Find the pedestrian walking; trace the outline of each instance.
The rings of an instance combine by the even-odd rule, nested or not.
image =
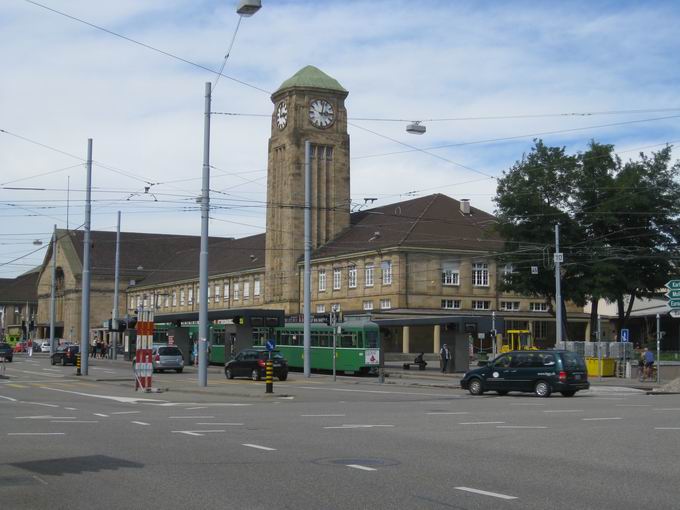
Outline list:
[[[448,364],[451,359],[451,353],[449,349],[447,344],[443,344],[441,348],[439,353],[441,361],[442,367],[442,373],[446,373],[447,371]]]
[[[646,377],[653,381],[653,368],[655,359],[654,357],[654,353],[645,346],[643,353],[644,366],[644,370],[643,381]]]
[[[28,357],[32,357],[33,351],[33,341],[30,337],[27,342],[27,345]]]

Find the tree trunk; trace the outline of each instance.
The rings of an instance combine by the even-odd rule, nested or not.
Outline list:
[[[597,322],[599,303],[599,297],[593,296],[591,301],[590,324],[590,335],[587,341],[594,341],[595,339],[597,328]]]
[[[562,315],[562,326],[561,324],[563,334],[562,336],[564,342],[569,340],[568,321],[566,305],[564,298],[561,299]]]

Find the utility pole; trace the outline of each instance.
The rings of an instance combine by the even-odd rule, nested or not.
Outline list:
[[[92,139],[88,139],[87,156],[87,170],[86,193],[84,235],[83,258],[82,286],[81,327],[81,340],[80,344],[81,362],[81,372],[83,376],[88,376],[89,352],[90,298],[90,255],[91,235],[90,231],[91,223],[91,194],[92,160]]]
[[[57,226],[55,223],[52,244],[52,275],[51,288],[50,311],[50,355],[54,354],[56,350],[55,339],[56,304],[56,274],[57,252]]]
[[[209,330],[208,325],[208,300],[207,295],[208,291],[209,217],[210,206],[209,201],[210,166],[210,133],[211,99],[211,82],[205,82],[204,138],[203,151],[202,186],[201,205],[201,233],[199,271],[199,335],[197,348],[198,352],[198,385],[202,387],[207,386],[207,353],[206,349]]]
[[[602,378],[602,374],[603,370],[602,363],[602,340],[601,321],[601,317],[598,313],[597,319],[598,321],[597,327],[598,349],[598,353],[599,379],[601,382]]]
[[[305,195],[304,218],[304,272],[303,285],[304,289],[303,318],[303,369],[304,377],[310,378],[311,374],[311,266],[311,188],[312,184],[310,155],[311,149],[311,144],[309,140],[305,140]]]
[[[119,266],[120,262],[120,235],[121,211],[117,211],[117,229],[116,242],[115,261],[114,284],[114,293],[112,313],[113,344],[112,355],[113,360],[117,359],[117,347],[119,339],[118,314],[119,312],[119,274],[120,270]]]
[[[657,353],[656,355],[657,377],[657,384],[660,384],[661,379],[660,376],[660,342],[661,338],[660,323],[660,315],[656,313],[656,349]]]
[[[554,256],[555,270],[555,296],[556,318],[556,342],[562,342],[562,308],[561,285],[561,281],[560,264],[563,260],[563,256],[559,249],[559,224],[555,224],[555,252]]]

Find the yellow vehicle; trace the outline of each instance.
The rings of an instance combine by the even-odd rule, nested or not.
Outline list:
[[[533,343],[533,339],[529,330],[506,330],[506,337],[502,341],[500,352],[503,353],[516,350],[537,350]]]

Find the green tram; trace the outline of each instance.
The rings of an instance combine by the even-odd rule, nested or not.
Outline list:
[[[379,329],[378,325],[367,320],[338,323],[341,332],[337,334],[337,326],[333,327],[322,324],[311,324],[311,370],[331,371],[333,367],[333,336],[336,336],[336,371],[351,374],[365,374],[375,372],[378,367],[380,340]],[[274,338],[276,342],[276,347],[287,360],[290,368],[302,369],[304,364],[303,323],[290,323],[282,327],[274,328]]]

